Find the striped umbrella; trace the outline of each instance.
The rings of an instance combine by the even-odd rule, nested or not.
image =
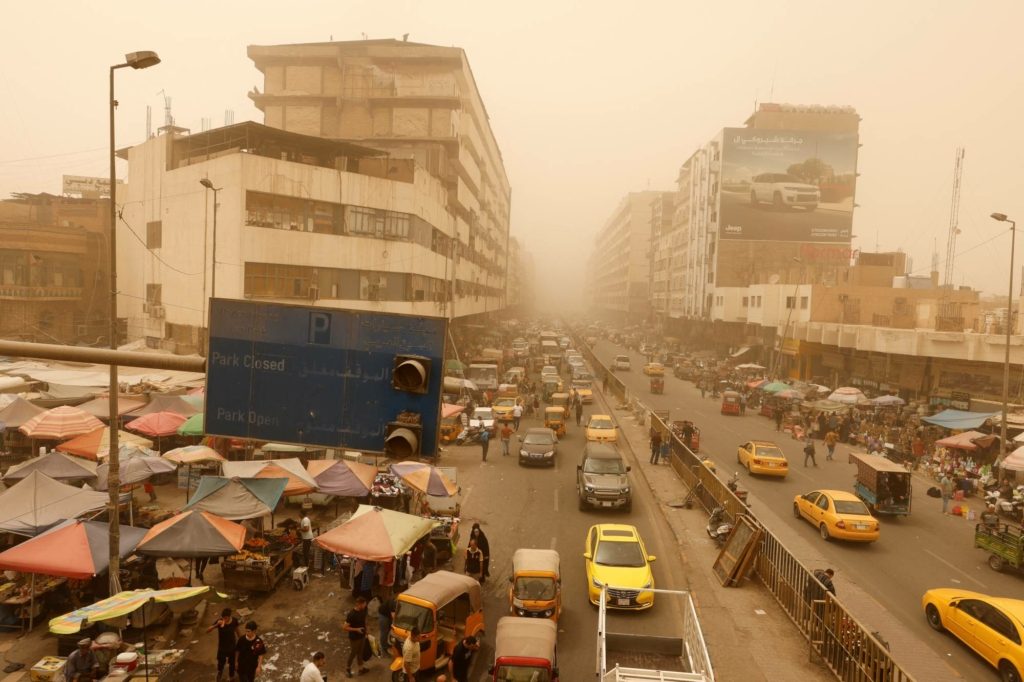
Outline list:
[[[450,497],[458,493],[458,486],[447,476],[435,467],[430,465],[417,462],[400,462],[391,465],[391,472],[414,488],[429,495],[444,497]]]
[[[101,427],[60,444],[56,446],[56,450],[87,459],[96,460],[109,456],[110,432],[109,427]],[[126,445],[143,448],[151,448],[153,444],[150,440],[134,434],[119,430],[118,435],[119,445]]]
[[[100,420],[77,407],[67,406],[59,406],[46,411],[29,420],[19,427],[20,432],[32,439],[63,440],[98,429],[104,426]]]
[[[152,437],[162,437],[175,435],[187,418],[174,412],[166,411],[148,413],[126,424],[125,428]]]
[[[204,445],[190,445],[165,452],[163,457],[173,462],[180,464],[191,464],[203,462],[225,461],[224,457],[214,449]]]
[[[211,589],[209,586],[183,587],[160,590],[144,589],[122,592],[103,600],[49,620],[49,630],[56,634],[73,634],[79,632],[84,625],[126,616],[153,602],[164,603],[178,602],[176,610],[188,610],[203,595]]]

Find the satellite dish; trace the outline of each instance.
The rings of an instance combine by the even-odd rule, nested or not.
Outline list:
[[[773,285],[777,284],[780,280],[780,276],[777,274],[772,274],[769,278],[768,282]]]

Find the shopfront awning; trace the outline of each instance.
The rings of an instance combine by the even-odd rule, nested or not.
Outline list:
[[[976,429],[982,425],[989,419],[999,414],[998,412],[986,413],[964,411],[952,409],[947,409],[937,414],[929,417],[923,417],[923,421],[950,429],[958,429],[962,430],[971,429]]]
[[[748,346],[743,346],[733,353],[731,355],[732,358],[736,358],[740,357],[744,355],[752,349]]]

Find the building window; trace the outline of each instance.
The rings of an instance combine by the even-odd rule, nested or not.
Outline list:
[[[805,310],[808,308],[809,302],[809,297],[805,296],[802,296],[800,302],[800,307]]]
[[[327,234],[342,234],[341,205],[327,202],[312,201],[299,198],[248,191],[246,197],[246,224],[252,226]]]
[[[151,250],[163,247],[162,246],[162,221],[149,221],[146,225],[146,247]]]
[[[159,306],[162,302],[162,284],[158,284],[148,283],[146,286],[146,303],[152,305]]]
[[[748,297],[744,296],[742,299],[742,307],[747,309],[748,305]]]
[[[785,305],[786,309],[794,309],[796,305],[796,296],[787,296]]]
[[[378,233],[378,222],[377,211],[374,209],[355,206],[345,206],[345,225],[347,234],[360,235],[374,235]],[[381,232],[383,232],[383,226],[381,226]]]

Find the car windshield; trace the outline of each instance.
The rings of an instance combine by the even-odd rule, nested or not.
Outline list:
[[[550,445],[555,442],[551,435],[543,433],[528,433],[523,441],[523,445]]]
[[[587,458],[584,468],[584,473],[603,474],[618,474],[625,473],[624,466],[621,459],[613,458],[605,459],[591,458]]]
[[[479,408],[474,411],[473,418],[479,420],[488,420],[493,419],[492,409],[488,408]]]
[[[531,577],[520,577],[515,580],[514,587],[514,591],[515,597],[521,600],[550,600],[555,598],[556,594],[556,582],[550,578],[533,576]]]
[[[592,419],[589,424],[589,428],[598,429],[610,429],[614,428],[612,423],[610,419]]]
[[[499,407],[514,407],[516,403],[516,400],[512,398],[500,398],[494,402],[494,406]]]
[[[542,668],[516,665],[512,666],[506,665],[499,665],[495,671],[494,679],[500,682],[551,682],[550,672]]]
[[[598,565],[624,567],[641,567],[647,564],[639,543],[632,542],[601,542],[598,546],[595,561]]]
[[[860,500],[834,500],[835,509],[838,514],[852,515],[869,516],[870,514],[866,506]]]
[[[760,457],[779,458],[785,458],[784,454],[777,446],[756,446],[756,455]]]
[[[621,356],[616,356],[616,361],[624,361],[628,362],[629,360],[628,356],[620,355]]]
[[[430,609],[405,601],[399,600],[393,622],[396,627],[404,630],[408,630],[415,626],[419,629],[420,633],[425,633],[432,632],[434,628],[434,620],[433,613]]]

